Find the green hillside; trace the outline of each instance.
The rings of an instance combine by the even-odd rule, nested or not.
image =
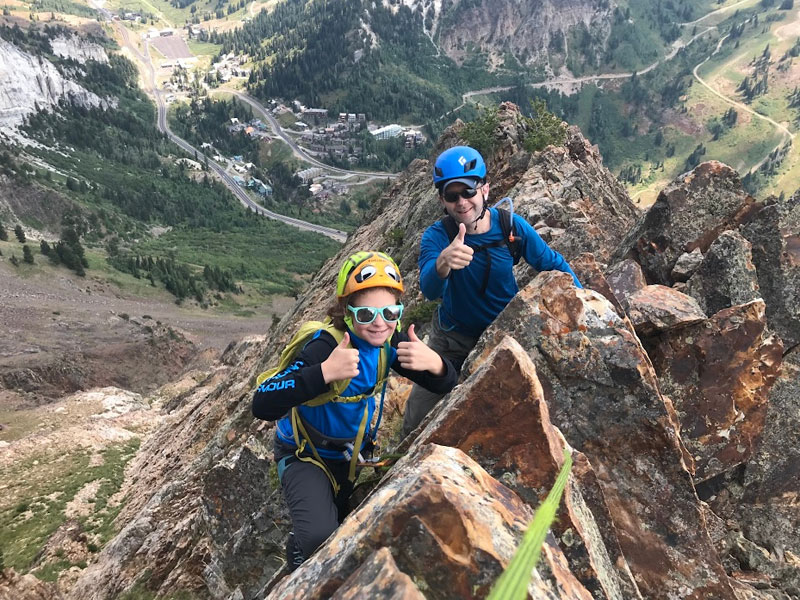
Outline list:
[[[43,111],[30,117],[22,132],[40,144],[27,147],[22,154],[17,146],[2,146],[2,172],[31,196],[66,208],[61,223],[44,223],[35,216],[37,207],[29,207],[29,213],[17,215],[31,228],[57,230],[74,253],[84,246],[106,254],[109,265],[168,290],[180,300],[186,298],[205,304],[225,293],[235,302],[248,302],[246,292],[292,294],[302,287],[304,278],[317,270],[320,265],[339,245],[323,236],[292,230],[292,245],[285,245],[286,227],[245,210],[223,185],[202,171],[193,171],[175,160],[177,148],[155,128],[155,107],[138,87],[136,68],[120,55],[112,55],[109,65],[88,61],[78,75],[78,82],[103,97],[117,98],[117,109],[89,109],[65,103],[56,114]],[[24,34],[29,50],[36,41],[46,53],[47,34]],[[87,260],[73,260],[70,255],[59,262],[80,272],[90,266]],[[19,37],[20,31],[0,30],[0,35]],[[70,62],[50,58],[67,70]]]

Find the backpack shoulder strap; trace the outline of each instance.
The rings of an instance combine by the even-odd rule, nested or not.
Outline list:
[[[345,333],[336,329],[328,318],[326,321],[310,321],[303,323],[296,333],[282,351],[279,360],[278,365],[259,374],[256,381],[256,385],[260,385],[264,381],[279,373],[288,367],[296,356],[297,356],[318,331],[323,330],[332,335],[338,344],[342,339]]]
[[[512,214],[508,211],[498,208],[497,212],[499,216],[499,222],[505,243],[512,257],[514,265],[518,264],[521,258],[522,252],[522,247],[520,239],[515,230],[512,219]]]
[[[458,225],[453,217],[449,216],[442,217],[440,220],[444,228],[450,242],[454,240],[458,233]]]

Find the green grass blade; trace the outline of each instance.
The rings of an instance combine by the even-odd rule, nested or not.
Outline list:
[[[556,516],[567,481],[572,464],[571,455],[565,449],[564,458],[564,463],[554,484],[546,499],[537,510],[532,521],[527,530],[520,545],[508,566],[498,579],[487,600],[523,600],[527,594],[527,588],[531,578],[531,573],[537,564],[546,535]]]

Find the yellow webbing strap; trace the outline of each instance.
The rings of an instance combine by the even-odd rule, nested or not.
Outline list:
[[[368,425],[368,419],[369,407],[367,403],[364,408],[364,412],[355,441],[352,454],[348,476],[348,480],[351,482],[355,482],[358,459],[362,445],[364,435]]]
[[[328,478],[332,486],[334,492],[334,496],[338,495],[340,487],[333,475],[329,470],[311,442],[300,417],[296,407],[293,407],[291,413],[291,420],[295,443],[297,447],[295,454],[300,461],[311,463],[321,468]],[[314,457],[301,456],[307,444],[310,447]],[[299,435],[302,434],[302,442]]]

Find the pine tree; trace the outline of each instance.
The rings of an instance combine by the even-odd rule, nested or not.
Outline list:
[[[26,242],[26,238],[23,230],[21,226],[22,225],[17,225],[14,231],[17,238],[19,242],[24,244]]]
[[[33,254],[29,246],[26,243],[23,247],[23,261],[29,264],[34,264],[34,259]]]
[[[8,239],[8,234],[3,225],[0,222],[0,241],[7,241]]]

